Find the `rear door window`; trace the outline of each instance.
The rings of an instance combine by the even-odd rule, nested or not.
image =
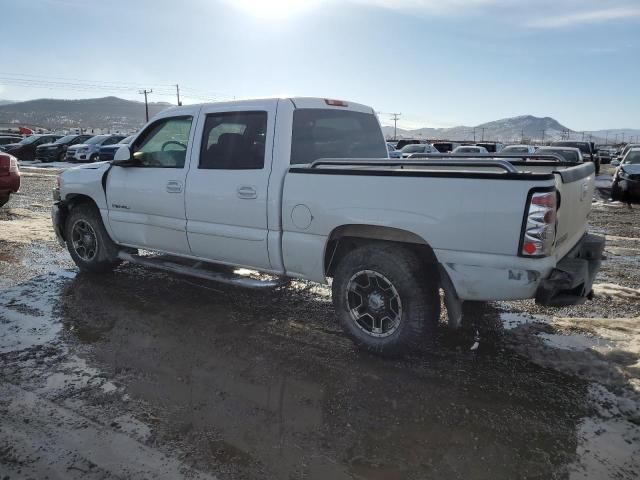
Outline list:
[[[387,158],[387,149],[376,117],[372,114],[350,111],[327,109],[298,109],[294,111],[293,120],[291,164],[307,164],[319,159],[342,158]]]
[[[267,121],[267,111],[255,111],[253,112],[229,112],[210,114],[206,117],[201,147],[199,169],[241,170],[258,170],[264,168]]]

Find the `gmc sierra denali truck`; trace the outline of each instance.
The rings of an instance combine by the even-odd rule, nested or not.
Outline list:
[[[147,124],[130,145],[119,148],[113,160],[70,169],[60,175],[51,217],[57,234],[81,270],[106,272],[123,261],[251,287],[269,287],[295,277],[330,284],[338,321],[358,346],[383,355],[400,355],[433,336],[440,314],[440,289],[443,293],[451,327],[460,323],[462,302],[534,298],[545,306],[581,303],[590,296],[605,240],[586,231],[594,187],[594,164],[569,165],[554,161],[462,158],[442,155],[431,158],[391,160],[374,109],[356,103],[318,98],[282,98],[184,106],[163,111]],[[240,271],[213,268],[216,263],[271,274],[271,280],[242,276]],[[140,255],[138,249],[157,253]]]

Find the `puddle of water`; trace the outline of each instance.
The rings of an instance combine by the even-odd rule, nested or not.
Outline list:
[[[106,380],[99,369],[89,366],[86,360],[75,355],[71,355],[61,364],[56,368],[60,369],[47,377],[45,386],[41,389],[46,392],[59,393],[67,389],[80,390],[89,387],[99,388],[105,393],[112,393],[117,391],[118,387],[110,381]]]
[[[601,352],[613,350],[613,343],[596,336],[591,336],[583,334],[574,333],[567,335],[543,333],[539,333],[538,337],[542,339],[550,347],[566,350],[577,351],[583,351],[589,349]]]
[[[500,319],[502,323],[505,330],[511,330],[520,327],[520,326],[535,323],[549,323],[549,318],[545,316],[541,315],[535,315],[513,312],[500,312]]]
[[[53,341],[61,331],[61,323],[53,318],[53,298],[59,294],[60,286],[48,278],[42,279],[44,288],[33,289],[33,286],[23,286],[11,288],[0,293],[0,353],[4,353],[21,350]]]

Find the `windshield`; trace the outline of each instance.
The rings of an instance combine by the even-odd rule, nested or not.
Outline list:
[[[462,147],[464,148],[460,148],[456,149],[456,153],[480,153],[480,149],[479,148],[469,147]]]
[[[626,164],[640,164],[640,150],[636,150],[629,152],[623,163]]]
[[[123,144],[127,145],[131,143],[135,137],[135,135],[130,135],[132,136],[127,137],[119,142],[119,144]]]
[[[34,135],[25,138],[21,141],[17,143],[19,143],[23,145],[27,145],[35,142],[39,137],[39,136]]]
[[[424,152],[425,148],[425,146],[423,145],[417,144],[413,144],[411,145],[407,145],[401,149],[402,153],[420,153]]]
[[[590,144],[587,142],[555,142],[554,145],[571,147],[580,149],[580,151],[584,154],[590,154],[591,152]]]
[[[565,161],[575,163],[579,161],[578,153],[572,150],[558,149],[539,149],[537,153],[544,154],[553,154],[561,156]]]
[[[61,138],[54,142],[54,144],[65,144],[70,142],[76,138],[78,136],[74,135],[68,135]]]
[[[84,142],[85,144],[89,144],[89,145],[93,144],[97,144],[102,143],[105,139],[109,137],[108,135],[97,135],[99,136],[95,136]]]
[[[526,147],[506,147],[501,151],[504,153],[528,153],[528,148]]]

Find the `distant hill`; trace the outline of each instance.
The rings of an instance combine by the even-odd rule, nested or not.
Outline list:
[[[502,119],[478,125],[474,127],[462,126],[447,128],[426,128],[411,130],[398,129],[398,137],[406,137],[432,139],[441,139],[473,141],[475,131],[475,140],[479,143],[484,137],[485,141],[519,142],[523,139],[527,141],[542,141],[543,132],[545,140],[560,140],[565,132],[573,133],[572,138],[577,138],[577,134],[552,118],[548,117],[542,118],[528,115]],[[393,127],[385,126],[382,131],[389,138],[393,136]]]
[[[15,103],[15,102],[8,100],[0,99],[0,106],[5,105],[12,104],[10,103]]]
[[[0,105],[0,123],[12,123],[33,125],[53,129],[63,129],[75,127],[96,128],[137,129],[145,123],[145,107],[143,102],[126,100],[115,97],[105,97],[103,98],[75,100],[41,99]],[[151,116],[173,105],[164,103],[149,103],[149,115]]]

